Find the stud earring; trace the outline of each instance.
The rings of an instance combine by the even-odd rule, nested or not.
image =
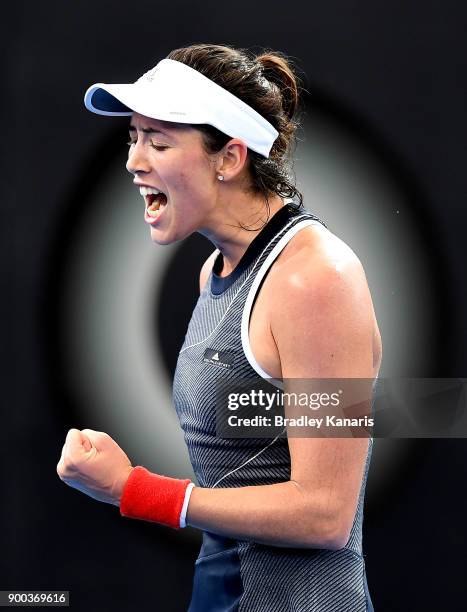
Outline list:
[[[223,181],[224,179],[223,175],[219,175],[221,174],[217,175],[217,177],[219,181]]]

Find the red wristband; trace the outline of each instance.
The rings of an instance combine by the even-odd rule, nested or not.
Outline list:
[[[120,512],[122,516],[160,523],[178,529],[180,525],[180,517],[186,490],[191,481],[176,479],[152,473],[142,466],[137,466],[132,470],[124,487],[120,503]]]

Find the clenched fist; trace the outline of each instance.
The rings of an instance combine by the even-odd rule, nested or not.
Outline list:
[[[75,429],[70,429],[67,435],[59,463],[57,465],[57,472],[62,481],[74,488],[100,501],[119,506],[123,488],[133,468],[129,459],[125,453],[108,434],[88,429],[81,430]]]

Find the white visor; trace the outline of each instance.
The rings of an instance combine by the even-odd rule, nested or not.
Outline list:
[[[207,124],[215,127],[230,137],[242,139],[250,149],[268,158],[272,146],[278,135],[277,130],[255,110],[238,98],[197,71],[182,63],[171,59],[163,59],[153,68],[132,84],[111,84],[97,83],[88,88],[83,101],[87,109],[97,114],[113,116],[127,116],[135,112],[145,116],[159,120],[191,124]]]

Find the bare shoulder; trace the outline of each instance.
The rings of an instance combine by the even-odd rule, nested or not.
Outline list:
[[[354,290],[369,288],[362,263],[354,251],[340,238],[323,226],[317,224],[303,229],[295,235],[284,249],[278,259],[275,266],[274,281],[291,290],[293,295],[299,296],[311,291],[315,292],[319,289],[329,289],[336,284],[353,285]]]
[[[206,260],[203,265],[200,272],[200,277],[199,281],[200,287],[200,292],[202,291],[205,285],[214,264],[214,262],[219,252],[216,248]]]
[[[294,372],[298,371],[293,362],[298,352],[307,353],[309,347],[313,347],[313,358],[319,355],[329,364],[331,355],[338,371],[355,372],[354,356],[360,353],[364,356],[365,362],[358,371],[369,373],[372,369],[367,357],[371,351],[373,355],[373,369],[377,371],[381,357],[381,340],[366,275],[361,261],[352,249],[344,241],[322,226],[310,226],[298,232],[284,249],[271,271],[270,295],[283,296],[281,300],[269,300],[270,327],[285,369],[285,360],[294,366]],[[341,353],[343,346],[352,358],[348,363],[340,362],[334,357]]]

